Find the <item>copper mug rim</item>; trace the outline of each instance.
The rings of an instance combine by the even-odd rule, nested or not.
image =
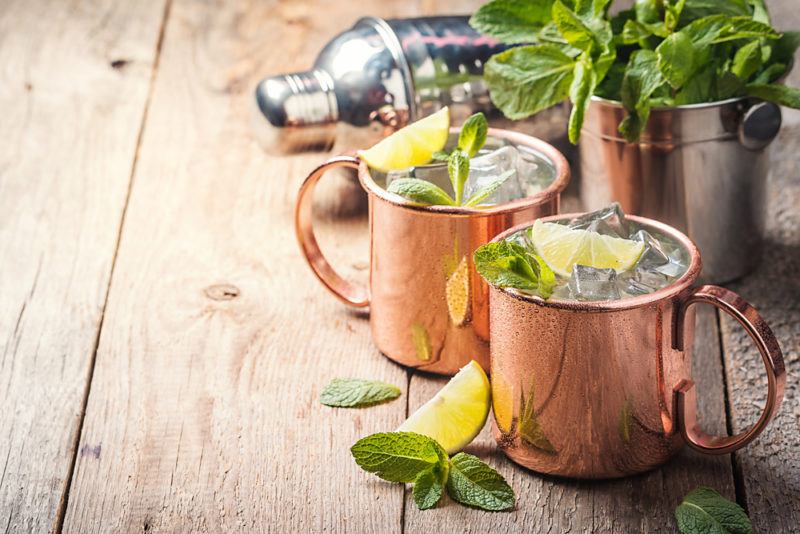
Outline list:
[[[487,217],[499,214],[516,212],[537,204],[546,202],[560,195],[569,183],[571,171],[568,163],[563,154],[550,144],[536,137],[506,129],[488,128],[488,136],[505,140],[517,145],[522,145],[540,152],[552,163],[556,171],[556,177],[550,185],[538,193],[509,202],[486,208],[478,208],[458,206],[429,205],[419,204],[386,190],[375,182],[365,161],[359,157],[358,170],[359,180],[364,190],[385,201],[403,208],[436,216]],[[450,133],[460,132],[461,127],[450,127]]]
[[[692,286],[699,276],[702,266],[701,256],[697,247],[689,237],[673,227],[655,220],[639,216],[626,215],[626,219],[633,221],[647,229],[651,228],[662,234],[666,235],[683,246],[689,255],[690,261],[686,272],[671,284],[652,293],[613,300],[591,301],[585,301],[554,299],[544,299],[538,296],[521,293],[510,288],[495,288],[516,299],[530,302],[541,306],[578,311],[596,312],[624,310],[645,306],[666,298],[675,296],[685,291]],[[520,231],[532,226],[535,221],[530,221],[515,226],[497,235],[491,242],[498,242]],[[586,214],[583,212],[575,212],[539,218],[543,222],[549,222],[567,220]]]

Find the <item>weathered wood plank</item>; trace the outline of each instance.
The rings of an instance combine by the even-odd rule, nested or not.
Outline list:
[[[57,524],[72,466],[94,352],[148,93],[164,9],[162,2],[133,3],[104,0],[74,2],[5,0],[0,9],[0,215],[0,449],[0,530],[7,532],[45,532]]]
[[[785,399],[781,410],[762,436],[735,455],[737,470],[740,474],[748,510],[753,521],[756,532],[795,532],[800,524],[800,389],[797,378],[800,373],[800,225],[800,185],[797,180],[800,163],[800,128],[795,126],[783,131],[773,145],[772,159],[773,163],[768,189],[768,209],[767,240],[761,265],[754,273],[730,287],[756,307],[776,334],[784,354],[788,376]],[[722,328],[733,430],[740,433],[755,421],[763,408],[766,395],[766,379],[759,354],[746,334],[735,321],[722,315]]]
[[[488,423],[480,436],[466,449],[491,464],[504,475],[517,494],[517,508],[510,513],[488,513],[465,508],[446,498],[436,509],[422,512],[415,507],[409,491],[406,492],[406,532],[413,533],[445,531],[449,525],[459,525],[459,531],[480,533],[494,530],[536,532],[675,532],[673,511],[687,492],[700,485],[711,486],[730,498],[734,498],[734,488],[730,460],[726,457],[707,457],[686,450],[661,469],[637,477],[601,482],[575,481],[539,475],[519,467],[506,459],[496,447]],[[708,429],[718,432],[725,432],[725,412],[720,353],[716,317],[712,310],[698,310],[697,338],[695,342],[695,377],[703,394],[698,409]],[[414,410],[434,394],[447,380],[414,374],[409,387],[410,410]]]
[[[334,410],[318,404],[318,392],[334,376],[355,376],[381,379],[407,388],[407,372],[380,356],[371,344],[367,321],[327,295],[300,257],[292,225],[293,204],[302,176],[323,158],[318,156],[279,158],[265,156],[252,140],[249,123],[253,85],[261,76],[309,65],[324,42],[365,12],[381,12],[377,1],[331,5],[327,3],[201,2],[178,0],[171,7],[155,86],[110,292],[81,442],[89,453],[78,458],[65,523],[66,532],[148,531],[169,532],[283,531],[399,531],[404,490],[361,472],[350,457],[349,448],[362,435],[398,427],[406,411],[404,399],[367,410]],[[362,231],[357,224],[345,223],[329,246],[347,251]],[[411,14],[414,7],[397,1],[397,14]]]

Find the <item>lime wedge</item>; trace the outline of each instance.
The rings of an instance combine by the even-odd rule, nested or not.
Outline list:
[[[467,257],[465,255],[461,260],[453,274],[447,279],[445,288],[446,300],[451,321],[456,326],[462,326],[469,320],[470,312],[470,271]]]
[[[445,107],[434,114],[413,123],[399,130],[370,148],[358,152],[359,156],[372,168],[384,172],[391,170],[399,170],[428,163],[431,159],[434,152],[442,150],[445,146],[449,133],[450,121],[449,108]]]
[[[471,361],[456,374],[436,395],[411,415],[397,430],[416,433],[428,436],[435,440],[450,454],[457,452],[471,442],[483,428],[488,415],[490,403],[490,385],[486,374],[477,362]]]
[[[538,254],[555,273],[566,277],[570,276],[574,265],[578,264],[596,268],[614,268],[618,273],[631,269],[639,259],[644,247],[644,242],[603,235],[589,230],[573,229],[561,224],[544,222],[537,220],[532,227],[532,240]]]

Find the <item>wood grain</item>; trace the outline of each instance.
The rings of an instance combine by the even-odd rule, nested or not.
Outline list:
[[[799,168],[797,155],[800,148],[800,127],[794,126],[783,131],[774,144],[772,156],[773,166],[768,184],[767,239],[762,263],[755,273],[730,287],[756,307],[771,327],[781,344],[788,374],[785,398],[781,410],[762,436],[735,455],[737,469],[740,473],[742,489],[756,532],[796,532],[800,523],[800,389],[797,378],[800,373],[800,225],[800,190],[797,180]],[[740,432],[755,422],[764,406],[766,387],[766,379],[759,354],[742,328],[735,321],[723,315],[721,320],[728,381],[728,392],[734,431]]]
[[[378,2],[338,5],[334,11],[327,3],[197,2],[178,0],[171,6],[158,72],[113,278],[80,447],[96,452],[78,457],[65,524],[66,532],[210,532],[278,530],[282,532],[359,531],[399,531],[404,490],[358,470],[348,448],[365,434],[397,428],[405,416],[405,399],[366,410],[336,410],[320,405],[317,395],[331,378],[343,376],[374,378],[407,388],[407,372],[381,356],[371,344],[367,319],[346,309],[317,283],[299,253],[292,224],[293,203],[301,178],[321,160],[321,155],[271,159],[250,139],[251,88],[261,76],[307,65],[333,33],[349,25],[366,10],[379,13]],[[362,229],[345,221],[332,246],[347,250]]]
[[[730,498],[734,498],[734,487],[730,461],[727,457],[708,457],[686,450],[660,470],[625,479],[599,482],[566,480],[537,474],[526,470],[507,460],[496,447],[488,423],[480,435],[467,449],[492,465],[505,476],[517,494],[517,508],[510,513],[488,513],[463,507],[445,497],[437,509],[421,512],[415,507],[409,491],[406,492],[405,532],[420,533],[446,531],[449,525],[459,525],[460,531],[474,533],[491,531],[560,532],[675,532],[673,510],[690,490],[700,485],[713,487]],[[698,409],[708,430],[725,432],[725,412],[721,362],[716,318],[712,309],[698,312],[697,334],[695,345],[694,373],[702,394]],[[409,407],[411,412],[432,396],[447,380],[415,373],[409,387]]]
[[[58,523],[74,456],[93,358],[150,83],[163,11],[163,2],[123,3],[106,0],[68,2],[5,0],[0,8],[0,270],[0,504],[0,532],[45,532]]]

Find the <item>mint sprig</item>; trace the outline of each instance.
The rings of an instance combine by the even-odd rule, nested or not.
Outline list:
[[[620,133],[629,141],[638,141],[647,123],[651,108],[718,101],[729,98],[751,96],[800,109],[800,90],[776,83],[787,71],[800,44],[800,32],[778,33],[771,25],[764,0],[709,1],[705,0],[638,0],[635,7],[610,15],[610,0],[491,0],[479,9],[469,21],[476,30],[510,44],[530,43],[497,53],[486,64],[484,74],[493,103],[511,120],[523,119],[566,99],[573,103],[568,132],[571,141],[577,144],[587,107],[593,95],[622,102],[628,115],[619,126]]]
[[[478,248],[473,255],[475,265],[478,272],[488,283],[500,288],[515,288],[533,292],[546,299],[551,296],[555,285],[555,275],[552,270],[539,256],[534,254],[521,245],[507,240],[503,240],[498,242],[488,243]]]
[[[712,489],[705,487],[700,487],[687,494],[683,501],[675,510],[675,515],[679,530],[683,534],[704,534],[708,533],[731,534],[751,534],[753,530],[751,522],[744,510],[737,504],[728,500]]]
[[[508,510],[514,507],[515,498],[513,490],[499,473],[476,457],[465,453],[460,453],[450,459],[442,447],[430,437],[408,432],[391,432],[374,434],[361,439],[350,450],[357,464],[363,469],[391,482],[413,483],[412,496],[419,509],[423,510],[436,507],[445,490],[456,501],[469,506],[492,511]]]
[[[471,195],[469,199],[464,200],[463,195],[464,188],[469,175],[470,161],[486,143],[488,132],[488,124],[485,117],[482,113],[476,113],[468,118],[463,125],[460,132],[457,147],[450,153],[443,151],[437,151],[432,156],[433,160],[446,162],[451,183],[455,194],[455,199],[442,189],[434,184],[425,180],[410,178],[399,179],[392,182],[387,189],[390,192],[403,196],[420,204],[435,205],[479,207],[480,203],[491,195],[517,171],[511,170],[503,173],[494,180]]]
[[[320,395],[320,402],[325,405],[333,407],[366,407],[397,398],[401,395],[401,390],[395,386],[382,382],[370,380],[351,378],[335,378],[323,390]]]

